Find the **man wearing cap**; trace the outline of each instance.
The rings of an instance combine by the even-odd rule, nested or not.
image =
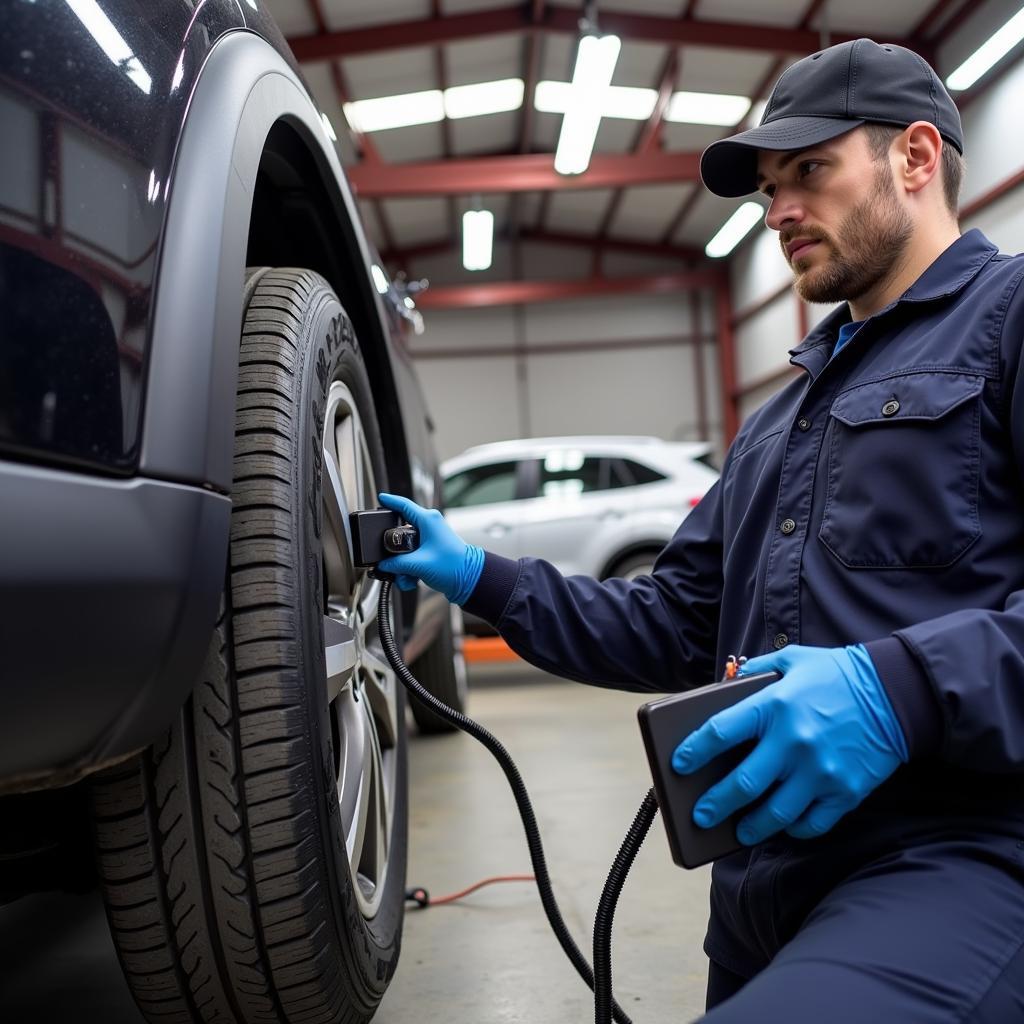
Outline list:
[[[684,521],[648,576],[628,581],[564,577],[542,559],[507,560],[461,542],[438,515],[399,498],[381,497],[421,530],[421,549],[380,564],[408,588],[420,579],[494,624],[513,649],[544,669],[585,683],[636,691],[673,691],[710,681],[731,652],[753,655],[745,671],[778,670],[782,678],[681,739],[672,765],[684,774],[743,741],[756,741],[743,763],[699,800],[693,818],[707,828],[742,810],[738,836],[748,848],[715,863],[705,950],[709,958],[708,1022],[1006,1022],[1024,1018],[1024,258],[1003,256],[978,230],[960,235],[956,213],[964,142],[957,109],[928,63],[907,49],[860,39],[807,56],[781,75],[759,127],[713,145],[701,157],[704,183],[721,196],[761,192],[803,299],[838,305],[790,354],[801,373],[746,421],[727,455],[720,480]]]

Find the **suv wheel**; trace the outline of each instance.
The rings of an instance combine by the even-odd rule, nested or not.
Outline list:
[[[98,776],[92,791],[96,842],[109,922],[123,968],[140,1009],[150,1022],[365,1021],[372,1016],[397,965],[403,914],[407,835],[406,768],[403,692],[379,647],[376,622],[379,584],[352,566],[346,512],[372,506],[386,472],[370,386],[351,324],[328,284],[313,272],[283,269],[250,272],[240,354],[229,562],[221,613],[200,679],[171,732],[135,760]]]
[[[653,570],[659,551],[640,551],[622,558],[611,567],[603,578],[620,577],[630,581],[642,575],[649,575]]]

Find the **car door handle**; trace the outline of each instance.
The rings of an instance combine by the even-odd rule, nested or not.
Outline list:
[[[501,523],[491,523],[484,531],[487,535],[493,538],[499,538],[504,536],[510,531],[510,527],[508,525]]]
[[[622,511],[613,509],[605,509],[599,513],[598,518],[603,521],[608,521],[621,519],[624,514]]]

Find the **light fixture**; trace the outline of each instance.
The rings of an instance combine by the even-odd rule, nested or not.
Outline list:
[[[602,109],[602,116],[641,121],[648,119],[653,111],[657,98],[657,91],[649,88],[609,86],[605,93],[605,99]],[[565,114],[570,106],[572,94],[572,83],[546,80],[538,83],[535,92],[534,106],[539,112],[558,114]]]
[[[454,119],[485,115],[518,110],[522,105],[525,87],[522,79],[513,78],[502,80],[450,87],[444,91],[444,106],[447,117]]]
[[[673,94],[666,109],[665,120],[670,122],[730,126],[739,123],[751,108],[751,99],[738,95],[688,92],[682,91]],[[657,101],[657,90],[649,88],[609,86],[604,90],[600,116],[641,121],[647,120],[651,115]],[[538,111],[546,113],[566,114],[573,103],[573,87],[571,83],[545,80],[538,83],[535,93],[534,105]]]
[[[736,246],[764,216],[764,207],[759,203],[749,200],[736,209],[711,240],[706,245],[705,252],[708,257],[717,258],[728,255]]]
[[[463,216],[463,265],[467,270],[474,271],[487,270],[492,263],[494,217],[492,211],[476,209],[466,211]]]
[[[454,119],[478,116],[517,110],[522,106],[525,85],[522,79],[515,78],[451,87],[445,90],[432,90],[349,102],[344,105],[346,117],[354,129],[362,133],[440,122],[446,117]]]
[[[609,35],[601,37],[586,34],[580,41],[572,81],[572,94],[563,120],[553,167],[559,173],[568,175],[584,173],[589,164],[600,123],[607,93],[621,47],[621,41],[617,36]]]
[[[137,57],[106,14],[99,6],[96,0],[65,0],[68,6],[79,19],[107,57],[124,72],[129,79],[144,93],[149,94],[152,86],[152,79]]]
[[[441,90],[430,90],[421,92],[354,101],[344,104],[345,115],[352,128],[361,133],[440,122],[445,116],[443,94]]]
[[[386,294],[389,290],[389,282],[381,267],[374,263],[371,267],[371,273],[375,286],[380,294]]]
[[[665,114],[665,121],[707,125],[730,126],[738,124],[750,110],[751,100],[745,96],[696,92],[679,91],[672,95]]]
[[[946,78],[946,85],[950,90],[959,91],[969,88],[973,84],[1024,38],[1024,7],[998,30],[955,70]]]

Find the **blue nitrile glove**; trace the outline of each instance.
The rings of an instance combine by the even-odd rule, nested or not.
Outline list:
[[[840,648],[791,647],[747,661],[741,670],[744,676],[776,669],[783,678],[713,716],[675,749],[672,765],[679,774],[691,773],[734,745],[753,739],[759,741],[740,765],[703,795],[694,808],[693,819],[700,827],[713,827],[778,784],[771,796],[738,823],[737,838],[750,846],[783,829],[795,838],[812,838],[828,831],[909,757],[904,734],[867,651],[862,645]]]
[[[378,569],[396,575],[399,587],[404,590],[415,589],[417,579],[443,594],[450,602],[461,605],[468,599],[476,585],[483,569],[484,553],[481,548],[467,544],[454,533],[438,510],[425,508],[404,497],[381,493],[379,499],[382,505],[398,513],[419,532],[419,546],[415,551],[381,560]]]

